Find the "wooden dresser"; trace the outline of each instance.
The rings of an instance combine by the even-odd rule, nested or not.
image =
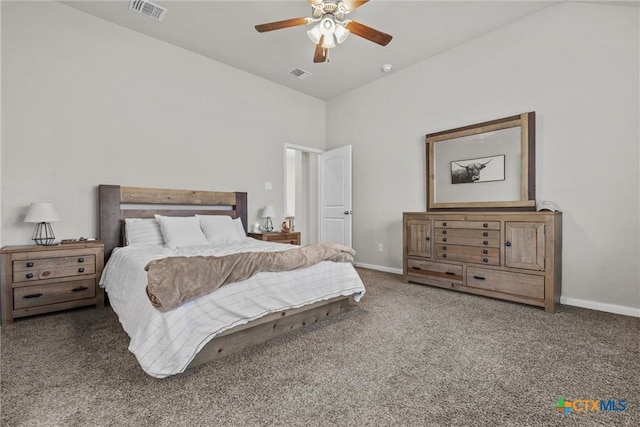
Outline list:
[[[82,243],[47,246],[8,246],[0,249],[2,271],[1,280],[1,312],[3,325],[12,323],[14,318],[22,317],[89,305],[104,306],[104,290],[98,286],[104,263],[104,245],[98,241]]]
[[[248,232],[248,236],[259,240],[297,245],[300,245],[300,232],[262,232],[258,233],[254,232]]]
[[[403,239],[404,243],[403,266],[403,277],[405,282],[414,282],[544,307],[547,312],[554,312],[555,304],[559,302],[561,286],[562,218],[561,212],[487,212],[477,213],[442,212],[438,213],[403,213]]]

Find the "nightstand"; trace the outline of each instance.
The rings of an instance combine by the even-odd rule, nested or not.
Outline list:
[[[247,236],[260,240],[274,242],[290,244],[296,245],[300,245],[300,232],[262,232],[258,233],[254,232],[249,232]]]
[[[104,245],[100,242],[84,242],[86,243],[62,244],[47,246],[30,245],[26,246],[7,246],[0,250],[2,273],[0,287],[2,325],[11,324],[15,318],[57,311],[89,305],[104,307],[104,290],[98,285],[104,265]]]

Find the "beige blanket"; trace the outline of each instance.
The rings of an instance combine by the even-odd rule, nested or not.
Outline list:
[[[250,252],[221,256],[170,257],[149,262],[145,268],[148,273],[147,295],[151,302],[158,310],[165,312],[213,291],[226,284],[244,280],[259,272],[278,272],[307,267],[323,261],[346,262],[353,262],[355,251],[347,246],[336,244],[323,243],[279,252]]]

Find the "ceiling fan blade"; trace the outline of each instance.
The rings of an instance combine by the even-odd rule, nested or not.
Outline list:
[[[256,24],[255,29],[259,32],[264,32],[276,30],[290,27],[306,25],[310,22],[308,18],[301,17],[303,18],[297,18],[274,22],[257,25]]]
[[[318,43],[315,48],[314,56],[313,61],[315,63],[321,63],[326,61],[327,57],[328,49],[322,47],[323,39],[324,39],[324,35],[322,35]]]
[[[342,3],[351,11],[352,11],[357,8],[368,2],[370,0],[342,0]]]
[[[324,0],[308,0],[309,3],[313,6],[322,4]]]
[[[392,37],[391,35],[381,32],[365,25],[355,21],[349,21],[345,26],[347,30],[356,35],[371,41],[380,45],[385,46],[391,41]]]

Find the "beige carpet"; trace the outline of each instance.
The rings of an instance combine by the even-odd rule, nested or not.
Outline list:
[[[1,358],[1,425],[6,426],[232,426],[294,425],[299,426],[475,425],[538,426],[640,425],[640,319],[563,306],[553,315],[532,307],[418,285],[403,284],[397,275],[359,269],[368,291],[360,305],[335,320],[286,336],[162,381],[145,375],[127,349],[128,339],[111,309],[88,308],[20,320],[2,329]],[[625,412],[571,413],[564,416],[554,408],[559,397],[569,400],[624,399],[628,404]]]

